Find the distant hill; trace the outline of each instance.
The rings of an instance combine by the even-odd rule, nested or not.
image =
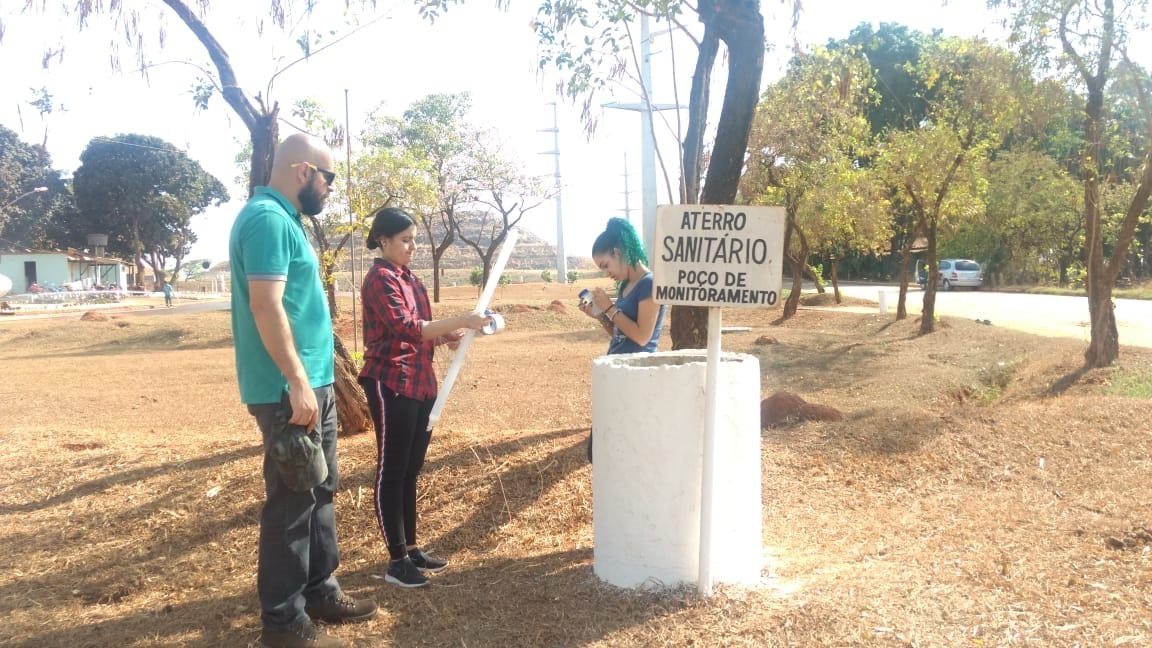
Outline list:
[[[520,237],[507,265],[508,270],[556,270],[556,248],[528,230],[520,227]],[[470,269],[481,265],[481,261],[475,250],[458,239],[441,257],[441,269],[448,270]],[[431,245],[422,236],[417,242],[416,255],[409,267],[416,271],[430,271],[432,267]],[[583,270],[594,270],[596,266],[590,257],[567,256],[568,269]]]

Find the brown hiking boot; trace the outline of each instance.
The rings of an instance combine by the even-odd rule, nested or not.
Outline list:
[[[306,604],[305,612],[312,620],[330,624],[347,623],[365,621],[374,617],[377,612],[377,604],[370,600],[357,600],[342,594],[336,597]]]
[[[259,645],[263,648],[346,648],[346,642],[339,638],[321,633],[309,619],[298,625],[282,629],[264,628],[261,633]]]

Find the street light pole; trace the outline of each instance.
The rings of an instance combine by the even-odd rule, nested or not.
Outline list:
[[[606,108],[611,108],[641,112],[641,184],[642,206],[642,237],[646,252],[651,256],[655,252],[655,226],[657,199],[655,165],[655,146],[652,111],[672,110],[682,108],[676,104],[652,104],[651,54],[651,38],[648,15],[642,13],[640,18],[641,26],[640,76],[642,88],[641,103],[625,103],[611,102],[602,105]]]
[[[49,189],[45,186],[40,186],[42,187],[37,187],[19,196],[5,204],[2,208],[6,208],[33,194],[46,192]]]

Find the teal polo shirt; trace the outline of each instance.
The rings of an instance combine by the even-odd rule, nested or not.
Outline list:
[[[259,335],[250,306],[249,279],[285,281],[285,290],[282,302],[291,328],[296,350],[313,389],[334,383],[334,346],[331,319],[319,272],[318,257],[308,240],[297,210],[282,194],[268,187],[256,187],[253,195],[239,213],[230,232],[229,253],[232,286],[231,295],[231,314],[237,372],[241,401],[246,404],[278,403],[287,387],[287,381],[268,353]]]

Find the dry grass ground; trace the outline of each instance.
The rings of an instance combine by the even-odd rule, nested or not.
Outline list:
[[[804,308],[789,322],[773,324],[777,311],[726,311],[724,324],[750,326],[751,332],[724,335],[724,349],[756,354],[761,362],[764,395],[782,388],[844,412],[843,422],[798,424],[766,431],[762,444],[765,578],[759,589],[720,588],[710,600],[699,600],[691,589],[639,592],[602,585],[593,574],[590,476],[583,445],[590,418],[589,366],[607,342],[594,323],[569,306],[566,313],[545,308],[555,298],[572,305],[573,289],[539,284],[505,287],[495,297],[509,324],[506,332],[477,341],[436,431],[422,483],[422,542],[454,562],[427,590],[400,591],[381,580],[386,555],[370,509],[375,447],[369,433],[341,438],[338,508],[343,563],[338,576],[347,591],[379,600],[382,613],[370,623],[330,629],[358,646],[500,647],[505,646],[1115,646],[1152,644],[1152,429],[1144,399],[1109,394],[1119,378],[1152,376],[1152,355],[1126,347],[1116,368],[1078,374],[1081,342],[1035,337],[969,322],[945,320],[932,336],[917,337],[917,323],[839,309]],[[254,424],[236,399],[227,312],[190,315],[0,322],[0,536],[6,561],[0,576],[0,644],[8,646],[253,646],[260,626],[254,591],[260,452]],[[475,301],[475,289],[446,289],[438,314],[465,312]],[[763,334],[778,344],[756,345]]]

